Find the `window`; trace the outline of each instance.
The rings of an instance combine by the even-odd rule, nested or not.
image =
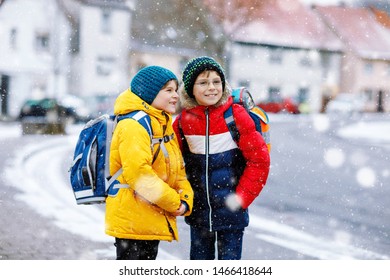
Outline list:
[[[17,32],[16,28],[12,28],[10,32],[9,39],[9,41],[11,49],[16,49],[17,47]]]
[[[273,102],[277,101],[276,102],[280,101],[281,98],[280,93],[280,88],[278,87],[270,87],[268,90],[268,100],[272,102]]]
[[[366,100],[370,102],[373,101],[374,98],[373,97],[374,93],[373,95],[373,90],[371,89],[364,89],[363,91],[363,95]]]
[[[79,26],[76,26],[78,27],[72,29],[72,31],[70,39],[70,52],[73,53],[78,53],[80,49]]]
[[[111,57],[109,57],[101,56],[97,58],[97,62],[96,71],[97,75],[102,76],[108,76],[112,73],[114,66],[115,62],[115,58]]]
[[[297,99],[298,103],[303,103],[307,101],[308,99],[308,92],[309,92],[308,88],[299,88],[298,93],[298,97]]]
[[[364,69],[364,74],[365,72],[368,76],[369,75],[373,73],[373,64],[369,62],[367,62],[366,64],[365,62]]]
[[[104,33],[110,33],[112,28],[111,23],[111,13],[107,10],[103,10],[102,12],[101,27],[101,31]]]
[[[312,65],[312,60],[308,54],[307,53],[303,55],[300,60],[300,65],[304,67],[311,67]]]
[[[35,39],[35,47],[37,51],[48,51],[49,49],[49,34],[47,33],[37,33]]]
[[[282,62],[283,56],[282,58],[283,52],[281,48],[269,48],[269,62],[272,64],[281,64]]]
[[[243,52],[242,51],[242,56],[248,59],[253,59],[253,58],[255,55],[255,48],[250,46],[243,46],[242,50]]]
[[[238,87],[244,87],[248,89],[250,88],[250,82],[247,80],[239,80],[238,83]]]

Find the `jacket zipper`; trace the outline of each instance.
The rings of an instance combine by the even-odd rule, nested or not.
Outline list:
[[[207,200],[209,208],[209,231],[212,232],[212,211],[210,199],[209,186],[209,110],[207,107],[205,111],[206,123],[206,131],[205,144],[205,149],[206,149],[205,153],[205,157],[206,163],[205,161],[206,166],[205,171],[205,177],[206,181],[205,184],[206,186]]]

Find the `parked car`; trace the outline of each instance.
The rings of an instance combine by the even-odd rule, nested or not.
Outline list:
[[[104,114],[113,114],[115,101],[118,95],[116,94],[100,94],[96,95],[82,97],[86,105],[86,107],[89,113],[89,118],[92,119]]]
[[[80,97],[73,95],[64,95],[60,97],[59,96],[58,101],[59,105],[64,107],[74,113],[76,123],[77,122],[86,122],[91,119],[90,114],[90,112],[86,103],[85,100]]]
[[[260,102],[258,105],[262,109],[267,112],[274,113],[283,113],[298,114],[299,112],[298,104],[290,97],[286,98],[277,100]]]
[[[64,120],[71,123],[78,122],[82,122],[86,121],[86,115],[82,114],[77,110],[76,106],[71,106],[62,100],[60,101],[55,98],[43,98],[41,99],[29,99],[25,101],[21,108],[18,118],[21,121],[28,117],[30,118],[32,117],[41,118],[47,121],[51,118],[51,121],[58,120]]]
[[[365,100],[360,96],[356,94],[348,93],[341,93],[327,103],[325,111],[326,113],[339,114],[347,114],[360,113],[364,112],[365,106]]]

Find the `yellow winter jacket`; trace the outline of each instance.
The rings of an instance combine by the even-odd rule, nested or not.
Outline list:
[[[150,137],[144,126],[132,119],[124,119],[118,123],[113,135],[110,153],[110,173],[113,174],[122,167],[123,173],[118,179],[121,184],[128,184],[130,188],[120,188],[115,197],[108,196],[106,200],[105,232],[109,235],[120,238],[144,240],[164,240],[169,241],[178,240],[178,233],[175,216],[170,214],[179,208],[181,201],[185,201],[190,208],[184,215],[188,215],[192,212],[193,198],[193,191],[186,177],[183,159],[177,141],[176,137],[165,144],[169,157],[165,157],[161,148],[153,164],[153,155],[158,151],[158,144],[154,145],[152,155]],[[149,105],[128,89],[119,95],[115,103],[114,114],[125,114],[135,110],[145,111],[151,118],[151,122],[153,133],[156,137],[162,137],[164,125],[166,128],[165,135],[170,135],[174,133],[172,126],[172,116]]]

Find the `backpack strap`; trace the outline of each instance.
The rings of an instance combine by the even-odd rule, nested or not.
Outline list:
[[[187,152],[188,150],[189,152],[189,147],[187,142],[182,128],[181,119],[181,115],[180,113],[177,117],[178,121],[178,126],[180,137],[181,140],[184,153],[183,154]]]
[[[151,140],[151,149],[153,152],[153,146],[157,143],[153,141],[153,132],[151,124],[151,119],[149,115],[148,114],[141,110],[137,110],[131,112],[127,114],[119,115],[117,117],[117,122],[127,118],[131,118],[135,120],[145,128],[149,135]]]
[[[153,149],[154,145],[158,144],[159,145],[156,152],[153,156],[153,158],[152,165],[157,158],[157,157],[161,149],[163,151],[165,158],[169,158],[169,155],[167,150],[164,144],[168,142],[174,138],[174,132],[170,135],[165,135],[165,132],[166,128],[164,125],[163,132],[163,137],[154,137],[152,128],[151,123],[151,119],[149,115],[143,111],[141,110],[137,110],[124,115],[119,115],[118,117],[118,121],[122,120],[126,118],[131,118],[139,122],[147,131],[150,136],[151,142],[151,149],[153,153]]]
[[[131,118],[135,120],[145,128],[149,135],[151,140],[151,150],[153,153],[153,146],[158,143],[159,145],[157,152],[154,154],[152,164],[153,164],[156,159],[160,149],[161,144],[168,142],[173,139],[174,133],[170,136],[165,136],[160,138],[156,138],[153,136],[153,132],[151,124],[151,119],[149,115],[143,111],[138,110],[127,113],[129,114],[117,115],[114,118],[115,122],[115,126],[120,121],[124,119]],[[130,187],[126,184],[113,184],[116,180],[122,173],[123,169],[121,167],[117,172],[107,179],[108,181],[107,186],[108,184],[108,190],[115,193],[117,189],[122,188],[126,188]],[[168,159],[168,153],[164,145],[163,149],[164,155]]]
[[[163,137],[159,138],[153,138],[152,143],[152,145],[156,144],[160,144],[159,145],[158,149],[154,155],[153,159],[153,163],[155,161],[157,157],[160,150],[162,150],[163,153],[165,158],[169,158],[169,154],[165,146],[165,143],[169,142],[170,140],[174,139],[174,133],[170,134],[172,135],[164,135]]]
[[[118,122],[122,120],[127,118],[131,118],[139,122],[146,130],[150,136],[151,139],[153,139],[153,133],[151,125],[151,119],[149,115],[143,111],[140,110],[138,111],[139,110],[128,113],[129,114],[119,115],[117,116],[117,120]]]
[[[224,116],[226,124],[230,132],[233,139],[236,143],[238,143],[240,136],[234,119],[232,106],[228,106],[230,107],[224,112]]]

